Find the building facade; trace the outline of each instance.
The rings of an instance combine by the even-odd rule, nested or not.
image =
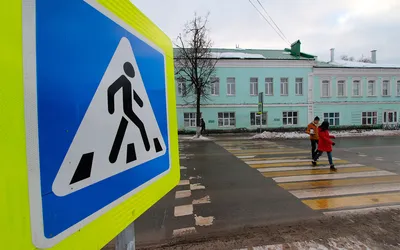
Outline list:
[[[216,66],[216,78],[210,92],[210,99],[202,102],[201,109],[202,115],[208,130],[229,130],[243,128],[250,130],[285,127],[305,127],[316,115],[336,126],[387,124],[397,124],[400,105],[400,67],[390,65],[370,64],[338,61],[334,59],[334,51],[332,50],[331,62],[326,63],[317,61],[317,57],[300,52],[300,41],[296,41],[290,49],[280,50],[269,50],[215,49],[212,53],[218,53],[219,60]],[[179,130],[194,130],[196,126],[196,119],[195,106],[188,104],[193,97],[185,93],[187,83],[177,79],[177,105]],[[263,115],[258,115],[258,95],[261,91],[263,93],[264,111]]]

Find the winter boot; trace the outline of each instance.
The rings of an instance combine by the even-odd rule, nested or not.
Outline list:
[[[336,172],[337,170],[334,165],[330,165],[330,170]]]
[[[316,160],[313,160],[312,163],[313,166],[316,166],[317,164]]]

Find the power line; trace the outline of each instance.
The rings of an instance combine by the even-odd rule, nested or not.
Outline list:
[[[257,11],[263,18],[280,37],[283,41],[288,42],[276,29],[268,20],[262,13],[253,3],[251,0],[248,0],[253,6]]]
[[[257,1],[262,8],[266,14],[270,19],[272,22],[276,27],[282,35],[286,40],[288,42],[289,42],[288,40],[282,31],[279,27],[275,22],[273,19],[268,13],[261,2],[258,0]]]

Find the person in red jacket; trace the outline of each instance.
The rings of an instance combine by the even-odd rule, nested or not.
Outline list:
[[[323,152],[327,152],[329,164],[330,164],[330,168],[333,172],[337,170],[335,167],[333,163],[332,156],[332,148],[335,144],[331,139],[331,138],[335,138],[335,136],[329,134],[329,122],[325,121],[319,126],[318,130],[319,140],[317,152],[312,162],[313,166],[316,166],[318,158],[322,155]]]

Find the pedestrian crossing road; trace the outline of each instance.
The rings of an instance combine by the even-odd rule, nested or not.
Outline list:
[[[273,179],[277,185],[286,190],[299,199],[306,205],[312,209],[331,215],[337,213],[354,212],[384,208],[397,207],[400,203],[400,176],[393,172],[387,171],[371,165],[358,164],[357,162],[351,162],[345,159],[333,158],[335,165],[339,171],[333,172],[329,169],[329,165],[326,157],[321,157],[317,166],[313,167],[311,164],[310,150],[283,145],[276,142],[266,141],[234,141],[218,141],[217,143],[231,153],[244,162],[250,167],[258,170],[264,177]]]

